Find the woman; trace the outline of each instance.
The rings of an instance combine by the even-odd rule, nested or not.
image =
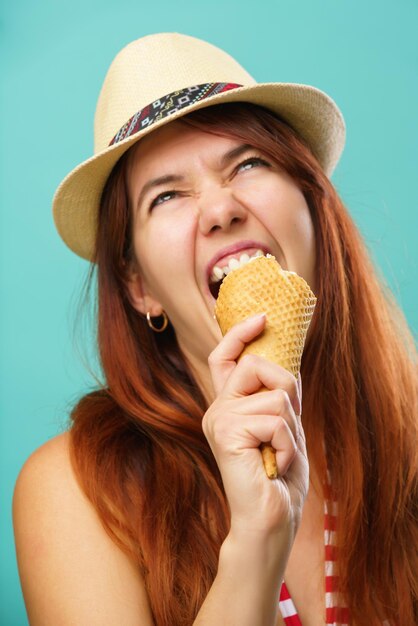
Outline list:
[[[132,43],[116,57],[105,80],[96,114],[96,156],[74,170],[61,185],[54,200],[55,220],[61,236],[76,253],[92,260],[98,283],[98,343],[106,384],[80,400],[73,412],[71,429],[38,449],[22,469],[15,492],[14,513],[20,575],[31,624],[217,625],[336,624],[415,624],[418,617],[416,358],[412,338],[392,298],[381,289],[358,233],[329,179],[344,144],[344,126],[336,104],[312,87],[278,84],[258,85],[224,52],[188,36],[164,34],[147,37]],[[237,361],[245,345],[263,331],[266,316],[257,316],[237,325],[222,338],[212,313],[218,284],[212,279],[214,267],[223,268],[243,254],[273,253],[282,266],[303,276],[318,297],[298,379],[279,366],[253,356]],[[259,445],[270,441],[275,449],[280,478],[270,481],[264,474]]]

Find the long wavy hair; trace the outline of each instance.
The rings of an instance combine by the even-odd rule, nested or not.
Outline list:
[[[302,361],[303,417],[310,459],[324,482],[328,471],[338,503],[338,568],[340,587],[350,611],[351,624],[377,626],[386,618],[392,624],[411,626],[418,622],[418,477],[416,353],[413,339],[390,291],[377,276],[359,232],[318,161],[298,135],[284,122],[262,107],[241,103],[214,106],[188,114],[181,122],[215,134],[235,138],[260,149],[293,178],[305,196],[315,228],[317,305]],[[201,428],[201,420],[207,406],[178,345],[173,327],[160,334],[152,333],[143,317],[131,306],[126,288],[126,267],[132,259],[132,221],[126,182],[128,150],[113,169],[102,195],[98,225],[96,255],[91,280],[97,279],[98,346],[106,384],[82,398],[72,412],[72,459],[79,482],[114,541],[134,560],[143,575],[156,626],[183,626],[192,623],[215,577],[220,547],[229,530],[229,512],[219,472]]]

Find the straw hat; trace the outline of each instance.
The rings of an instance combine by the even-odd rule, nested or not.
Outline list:
[[[333,100],[322,91],[307,85],[284,83],[258,83],[229,55],[215,46],[193,37],[175,33],[164,33],[146,36],[131,43],[119,52],[110,66],[98,99],[94,125],[94,156],[83,162],[67,175],[56,191],[53,202],[53,210],[56,227],[63,240],[77,255],[92,260],[94,248],[98,207],[105,183],[113,167],[125,151],[146,134],[197,109],[228,102],[248,102],[263,106],[279,114],[304,138],[321,164],[326,174],[330,176],[336,165],[343,149],[345,138],[345,127],[342,115]]]

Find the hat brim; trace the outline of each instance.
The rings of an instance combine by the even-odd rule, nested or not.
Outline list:
[[[87,260],[92,260],[94,255],[98,209],[102,192],[107,179],[119,158],[135,143],[143,137],[160,127],[184,116],[195,110],[229,102],[247,102],[262,106],[278,114],[293,127],[296,132],[304,139],[322,166],[325,173],[330,177],[341,155],[345,141],[345,126],[343,116],[335,103],[327,94],[316,88],[307,85],[288,83],[261,83],[242,87],[213,96],[184,108],[113,145],[83,162],[70,172],[58,187],[53,200],[53,214],[56,227],[60,235],[69,248],[78,255]]]

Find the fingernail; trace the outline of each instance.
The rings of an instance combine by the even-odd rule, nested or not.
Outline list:
[[[262,312],[264,313],[259,313],[254,315],[247,318],[247,321],[253,321],[261,319],[266,317],[266,313]]]

